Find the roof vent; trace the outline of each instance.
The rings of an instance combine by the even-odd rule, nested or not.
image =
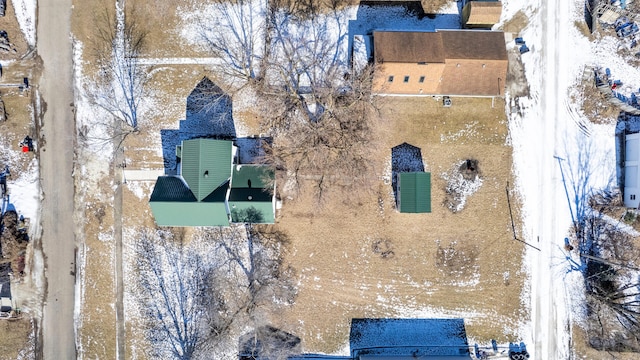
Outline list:
[[[208,178],[209,174],[209,172],[207,169],[204,173],[204,177],[207,178]]]
[[[248,200],[252,200],[252,196],[248,196]]]

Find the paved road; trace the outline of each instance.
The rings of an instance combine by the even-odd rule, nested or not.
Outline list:
[[[561,45],[564,38],[568,37],[567,28],[573,24],[569,11],[573,5],[572,1],[541,0],[542,41],[541,68],[542,85],[540,97],[539,140],[541,154],[538,165],[538,209],[535,229],[539,237],[541,252],[536,254],[534,261],[537,262],[536,272],[532,274],[532,307],[533,335],[535,342],[535,358],[543,360],[550,359],[564,359],[569,356],[568,340],[566,334],[567,321],[566,304],[563,287],[563,277],[556,264],[558,257],[562,255],[561,249],[564,237],[570,223],[566,221],[568,209],[562,185],[560,169],[554,155],[565,156],[565,146],[568,117],[561,101],[565,98],[566,85],[561,81],[561,75],[569,69],[566,50]]]
[[[76,359],[74,316],[74,295],[75,277],[73,272],[75,260],[75,241],[73,216],[74,206],[74,187],[72,175],[75,127],[72,109],[73,98],[72,75],[72,49],[70,40],[71,0],[39,0],[38,6],[37,50],[44,63],[44,71],[39,87],[42,100],[46,105],[40,136],[45,138],[45,144],[40,149],[40,166],[44,199],[42,206],[43,249],[45,257],[45,273],[47,284],[47,290],[43,312],[43,359]]]

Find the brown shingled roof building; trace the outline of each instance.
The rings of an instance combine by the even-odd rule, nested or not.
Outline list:
[[[488,1],[470,1],[465,4],[462,11],[462,23],[465,28],[485,28],[489,29],[494,25],[500,21],[502,9],[502,3],[499,1]]]
[[[505,38],[503,32],[452,30],[444,30],[435,32],[373,32],[374,60],[376,68],[373,86],[374,92],[385,94],[407,94],[470,96],[484,96],[488,97],[503,96],[508,63]]]

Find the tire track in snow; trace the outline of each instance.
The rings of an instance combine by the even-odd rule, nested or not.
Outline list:
[[[570,116],[571,120],[575,123],[581,133],[582,132],[585,136],[590,137],[591,135],[591,130],[590,123],[586,122],[584,117],[581,116],[575,107],[572,106],[568,98],[565,97],[563,102],[567,111]]]

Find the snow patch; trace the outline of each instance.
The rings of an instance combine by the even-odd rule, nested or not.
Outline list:
[[[445,191],[447,195],[447,207],[454,213],[460,212],[465,206],[467,198],[479,190],[483,183],[483,179],[477,174],[472,178],[468,179],[461,173],[460,168],[466,163],[463,161],[454,166],[449,172],[442,173],[441,176],[447,183]]]
[[[31,47],[35,47],[36,43],[36,25],[35,21],[36,11],[36,4],[37,0],[12,0],[11,2],[13,5],[18,23],[28,43]]]

